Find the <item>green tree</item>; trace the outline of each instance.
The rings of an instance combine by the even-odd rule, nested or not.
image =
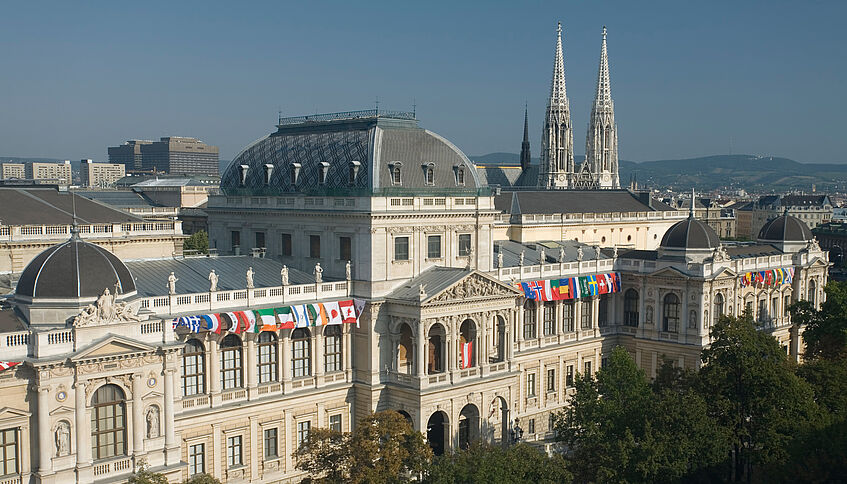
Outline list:
[[[308,441],[296,452],[297,468],[309,472],[314,482],[351,482],[355,483],[374,482],[384,483],[407,482],[411,476],[423,472],[431,460],[432,452],[420,432],[416,432],[402,415],[393,411],[382,411],[362,419],[352,433],[342,433],[324,429],[316,429],[310,432]]]
[[[222,484],[219,480],[214,477],[207,474],[197,474],[188,479],[182,482],[185,484]]]
[[[730,456],[729,481],[751,480],[754,468],[772,466],[788,457],[788,445],[796,431],[814,426],[817,409],[810,386],[796,375],[790,362],[776,340],[769,334],[756,329],[751,317],[746,314],[740,318],[723,317],[712,329],[712,344],[702,352],[703,366],[698,375],[701,393],[708,403],[709,412],[718,427]]]
[[[790,308],[793,322],[804,327],[803,338],[806,345],[804,357],[808,359],[824,358],[829,359],[838,359],[847,357],[847,282],[830,281],[825,288],[826,300],[821,305],[821,309],[817,311],[809,301],[796,301]]]
[[[193,234],[183,241],[183,249],[185,252],[189,252],[197,254],[209,254],[209,245],[208,234],[204,231],[198,231]]]
[[[169,484],[167,477],[161,474],[150,471],[148,463],[142,459],[139,463],[137,471],[129,478],[128,483],[131,484]]]
[[[557,453],[550,458],[543,452],[527,444],[520,444],[508,447],[479,442],[472,444],[468,449],[438,457],[431,464],[422,482],[430,484],[443,484],[506,483],[526,482],[547,484],[560,483],[565,484],[571,482],[572,477],[568,471],[563,457]]]

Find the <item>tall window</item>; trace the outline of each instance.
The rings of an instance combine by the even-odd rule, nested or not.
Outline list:
[[[309,258],[321,258],[321,252],[320,235],[309,235],[310,243],[310,253]]]
[[[401,183],[401,172],[399,164],[395,164],[393,168],[392,169],[392,183],[395,185],[400,185]]]
[[[555,302],[545,302],[543,308],[543,332],[544,336],[550,336],[555,334]]]
[[[809,281],[808,290],[808,295],[807,299],[814,307],[816,304],[816,283],[814,279],[810,279]]]
[[[765,299],[758,300],[757,321],[762,322],[767,321],[768,317],[767,310],[767,300]]]
[[[342,418],[341,414],[337,414],[329,416],[329,426],[330,430],[337,432],[342,432]]]
[[[547,393],[555,392],[556,386],[555,369],[551,368],[547,370]]]
[[[628,289],[624,295],[624,323],[626,326],[637,327],[639,322],[639,310],[638,306],[639,300],[639,293],[634,289]]]
[[[590,361],[586,361],[584,362],[585,374],[586,376],[590,376],[591,374],[592,366],[592,362]]]
[[[307,443],[309,437],[311,422],[309,421],[302,421],[297,423],[297,444],[298,448]]]
[[[674,293],[668,293],[663,300],[663,331],[668,332],[678,332],[680,316],[680,306],[679,299]]]
[[[574,384],[574,366],[572,365],[567,365],[566,370],[566,386],[571,388]]]
[[[605,327],[608,323],[608,297],[599,296],[598,307],[598,327]]]
[[[394,260],[401,261],[409,260],[409,237],[394,237]]]
[[[341,236],[343,237],[339,237],[339,254],[340,260],[347,261],[352,260],[352,246],[351,237]]]
[[[242,438],[241,434],[236,436],[227,437],[227,463],[229,467],[239,466],[243,464],[242,453]]]
[[[264,248],[266,247],[265,238],[265,233],[261,231],[257,231],[259,232],[255,232],[255,243],[254,247],[259,248]]]
[[[240,231],[231,231],[231,244],[233,251],[240,247]]]
[[[471,234],[459,234],[458,239],[458,255],[462,257],[471,255]]]
[[[536,377],[535,373],[527,373],[527,397],[536,397]]]
[[[431,235],[427,237],[427,257],[430,259],[434,259],[441,258],[441,235]]]
[[[464,169],[460,167],[460,168],[457,169],[457,184],[461,186],[465,185],[465,174]]]
[[[311,366],[310,364],[311,348],[310,332],[304,328],[297,328],[292,333],[292,363],[293,377],[297,378],[311,375]]]
[[[18,433],[17,429],[5,429],[0,431],[0,476],[16,474],[20,471],[18,463]]]
[[[581,302],[581,313],[580,317],[581,325],[581,329],[592,329],[592,310],[593,302],[589,299]]]
[[[523,336],[525,340],[536,339],[536,306],[535,302],[531,300],[527,300],[524,305],[524,313]]]
[[[223,390],[227,390],[240,387],[242,386],[242,370],[243,366],[242,351],[242,343],[239,337],[232,334],[225,337],[221,343],[221,350],[220,354],[221,364],[221,373],[220,377]]]
[[[426,183],[428,185],[434,185],[434,169],[432,165],[428,165],[425,169]]]
[[[109,384],[99,388],[95,393],[92,399],[91,424],[92,446],[92,452],[94,460],[99,460],[126,454],[126,408],[124,392],[116,385]]]
[[[713,304],[714,302],[714,308],[713,315],[715,325],[719,321],[721,317],[724,313],[724,298],[721,293],[717,293],[714,297]]]
[[[182,353],[182,361],[183,395],[188,396],[201,394],[205,392],[205,358],[204,347],[200,341],[193,339],[187,342],[183,348]]]
[[[281,233],[281,256],[292,256],[292,235],[288,233]]]
[[[264,449],[265,459],[270,459],[278,457],[278,428],[270,428],[264,430]]]
[[[199,444],[194,444],[189,446],[189,475],[201,474],[205,473],[205,445],[201,443]]]
[[[277,340],[277,336],[271,332],[266,331],[260,333],[257,344],[258,356],[258,371],[259,383],[268,383],[278,380],[278,374],[277,353],[278,349]]]
[[[326,326],[324,331],[325,351],[325,373],[342,371],[342,327],[338,325]]]
[[[791,304],[791,296],[786,294],[783,298],[783,307],[784,315],[785,319],[790,318],[790,313],[789,308]]]
[[[575,331],[574,310],[574,302],[564,302],[562,305],[562,319],[564,331],[571,332]]]

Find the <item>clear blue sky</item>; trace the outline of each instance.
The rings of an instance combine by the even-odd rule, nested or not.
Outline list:
[[[165,135],[195,136],[220,147],[222,159],[230,159],[247,144],[273,130],[278,108],[286,115],[371,108],[377,95],[384,109],[410,109],[414,98],[421,125],[442,134],[470,155],[499,151],[520,152],[524,101],[528,102],[533,157],[539,154],[541,128],[553,63],[556,21],[563,22],[566,76],[578,153],[582,154],[598,60],[602,25],[607,25],[612,87],[619,130],[621,159],[640,161],[727,153],[732,137],[733,152],[783,156],[806,162],[846,162],[847,60],[847,2],[631,1],[571,1],[547,2],[180,2],[5,2],[0,17],[0,155],[106,159],[106,147],[133,138],[155,139]]]

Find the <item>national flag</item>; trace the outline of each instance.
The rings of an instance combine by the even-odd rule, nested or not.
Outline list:
[[[356,311],[356,324],[359,329],[359,322],[360,318],[363,313],[366,304],[366,300],[362,299],[354,298],[353,300]]]
[[[255,315],[259,324],[256,325],[257,331],[255,332],[266,331],[277,331],[277,326],[276,317],[273,309],[271,308],[255,310]]]
[[[296,322],[296,328],[304,328],[310,326],[310,323],[307,310],[305,305],[296,305],[290,307],[294,313]]]
[[[230,324],[227,331],[232,333],[241,334],[242,330],[241,320],[237,316],[235,312],[228,312],[224,314],[229,318]]]
[[[553,301],[552,285],[550,280],[546,280],[542,281],[538,281],[542,284],[542,301]]]
[[[580,296],[586,296],[590,295],[590,291],[588,283],[588,278],[585,276],[579,276],[578,279],[580,291]]]
[[[342,324],[342,315],[340,307],[338,302],[328,302],[323,304],[324,305],[328,318],[328,325],[338,325]]]
[[[598,294],[607,294],[610,292],[605,274],[597,274],[596,278],[598,286]]]
[[[769,271],[765,271],[765,281],[766,285],[773,285],[774,283],[774,274],[772,270],[767,270]]]
[[[352,324],[357,322],[357,320],[354,302],[353,300],[348,300],[344,301],[339,301],[338,304],[341,312],[342,318],[342,322],[346,324]]]
[[[256,321],[256,317],[253,311],[236,311],[235,314],[239,321],[239,326],[244,333],[255,333],[257,328]],[[239,333],[240,331],[236,329],[236,333]]]
[[[205,329],[211,332],[215,333],[220,334],[221,330],[221,318],[220,314],[214,313],[200,316],[205,322]]]
[[[185,316],[177,319],[173,325],[174,329],[178,327],[187,327],[190,331],[195,333],[199,332],[202,319],[197,316]]]
[[[777,268],[779,269],[775,269],[776,277],[776,283],[778,284],[782,284],[784,280],[784,272],[782,268]]]
[[[577,278],[575,277],[567,278],[570,295],[569,299],[577,299],[581,297],[581,289]]]
[[[587,275],[589,291],[592,296],[597,295],[598,293],[598,285],[597,281],[596,276],[592,275],[588,276]]]
[[[564,299],[562,291],[562,287],[561,285],[563,280],[559,279],[555,279],[550,281],[551,290],[552,296],[552,300],[560,300]],[[564,289],[567,290],[567,286],[565,284]]]
[[[795,271],[793,267],[785,269],[785,278],[784,282],[787,284],[791,284],[793,282],[793,278],[794,274]]]
[[[620,277],[619,273],[610,273],[606,275],[607,281],[608,286],[609,284],[609,292],[613,293],[620,292]]]
[[[472,363],[472,349],[473,341],[467,342],[462,344],[462,356],[461,360],[462,366],[462,370],[470,367]]]
[[[762,271],[758,271],[755,275],[755,280],[756,284],[763,284],[765,279],[764,275]]]
[[[328,324],[328,317],[326,309],[323,303],[314,303],[307,305],[308,310],[312,320],[314,326],[322,326]]]
[[[543,285],[543,281],[532,281],[525,283],[520,283],[525,287],[524,291],[526,295],[527,299],[538,300],[542,300]]]
[[[293,329],[295,326],[295,317],[293,312],[290,307],[280,307],[274,309],[279,319],[280,325],[280,329]]]
[[[3,361],[0,361],[0,372],[7,370],[21,363],[19,362]]]

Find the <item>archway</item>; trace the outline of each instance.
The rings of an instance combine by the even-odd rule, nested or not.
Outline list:
[[[476,343],[476,338],[477,332],[475,322],[470,319],[465,319],[460,326],[460,334],[458,351],[462,369],[476,366],[476,356],[477,352]]]
[[[437,410],[429,419],[427,425],[427,440],[434,453],[436,456],[444,454],[446,447],[446,437],[449,424],[446,413]]]
[[[460,412],[458,425],[459,437],[459,449],[467,449],[473,441],[479,440],[479,409],[473,404],[467,404]]]
[[[405,323],[401,326],[400,335],[397,351],[397,372],[403,374],[413,374],[413,361],[414,347],[411,328]]]
[[[505,360],[505,354],[507,341],[506,340],[506,324],[505,320],[502,316],[498,315],[494,319],[494,331],[492,331],[493,345],[492,344],[493,354],[493,362],[500,362]]]
[[[445,371],[444,363],[445,359],[444,352],[444,344],[446,333],[444,327],[440,324],[434,324],[429,330],[427,361],[427,374],[431,374],[440,373]]]

